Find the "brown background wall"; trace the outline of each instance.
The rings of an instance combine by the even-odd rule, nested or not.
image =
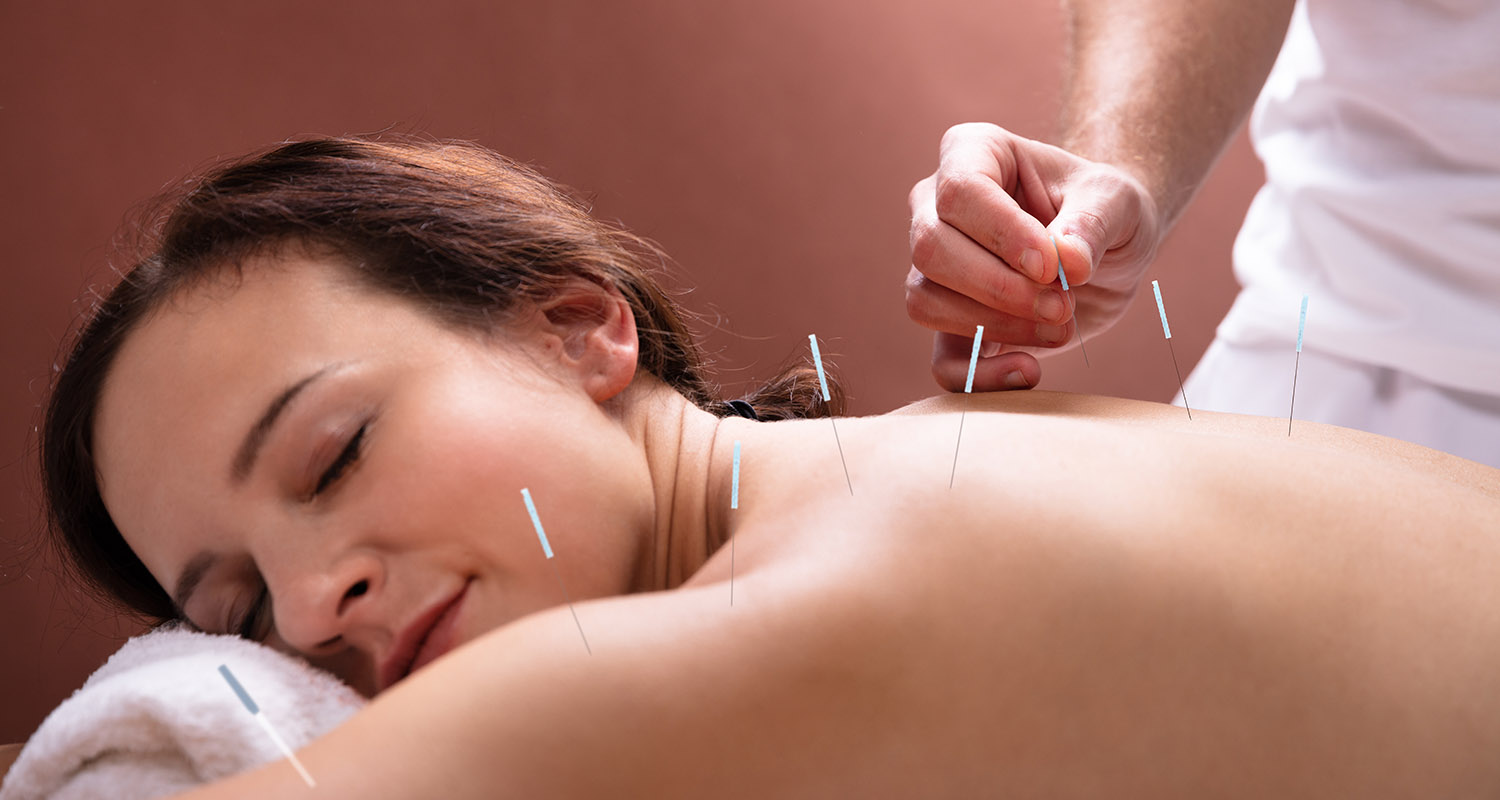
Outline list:
[[[70,329],[87,290],[110,283],[103,259],[126,209],[208,161],[298,135],[372,132],[389,126],[479,142],[538,166],[593,199],[596,211],[658,241],[676,258],[688,305],[719,325],[705,337],[731,389],[801,353],[815,331],[847,380],[855,413],[877,412],[936,392],[927,365],[931,337],[905,319],[901,286],[908,264],[906,191],[935,167],[938,138],[951,123],[984,119],[1044,139],[1056,114],[1062,35],[1055,0],[887,0],[687,2],[554,0],[546,3],[309,3],[276,0],[251,4],[153,3],[131,11],[114,2],[0,3],[0,242],[5,280],[0,312],[0,741],[20,741],[135,628],[112,617],[58,579],[56,564],[33,549],[38,524],[33,429],[59,343]],[[1242,135],[1178,227],[1150,276],[1170,287],[1175,345],[1185,368],[1200,356],[1234,292],[1227,262],[1233,234],[1262,175]],[[1091,370],[1074,351],[1044,362],[1044,387],[1164,401],[1175,383],[1148,291],[1114,332],[1090,346]]]

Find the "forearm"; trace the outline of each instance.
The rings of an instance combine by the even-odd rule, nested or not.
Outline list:
[[[1078,155],[1117,166],[1139,179],[1156,203],[1165,236],[1249,112],[1282,44],[1294,3],[1287,0],[1064,0],[1070,47],[1065,70],[1060,145]]]

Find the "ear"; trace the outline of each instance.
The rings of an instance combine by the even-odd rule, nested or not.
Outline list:
[[[579,278],[570,280],[538,306],[540,327],[545,348],[569,374],[573,376],[595,402],[603,402],[617,395],[629,385],[636,372],[639,344],[633,308],[616,287]]]

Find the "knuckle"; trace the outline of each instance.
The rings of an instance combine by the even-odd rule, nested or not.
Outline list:
[[[946,220],[951,219],[962,211],[969,201],[969,197],[977,191],[976,178],[969,173],[948,173],[939,175],[936,188],[935,205],[939,217]]]
[[[1144,190],[1134,178],[1118,168],[1107,165],[1097,165],[1084,177],[1084,185],[1088,190],[1129,213],[1135,213],[1139,211]]]
[[[905,308],[909,319],[927,328],[932,320],[931,305],[928,300],[925,290],[925,279],[918,274],[913,278],[908,278],[905,296]]]
[[[938,256],[940,237],[937,223],[924,220],[914,220],[910,236],[910,247],[913,266],[922,267],[932,264]]]
[[[941,140],[943,146],[951,145],[956,140],[967,138],[977,123],[967,122],[969,123],[960,123],[949,127],[944,133]]]
[[[1077,180],[1083,188],[1100,195],[1111,195],[1119,193],[1124,187],[1126,183],[1123,173],[1113,166],[1096,162],[1087,162],[1087,166],[1081,170]]]
[[[1106,220],[1097,212],[1091,209],[1079,209],[1075,213],[1071,224],[1082,233],[1089,242],[1102,241],[1108,232],[1109,226]]]
[[[984,285],[987,297],[985,303],[992,308],[999,309],[1005,309],[1015,296],[1015,290],[1008,282],[997,276],[995,279],[985,281]]]
[[[926,285],[928,280],[917,268],[913,267],[908,272],[904,284],[909,299],[913,293],[921,291]]]
[[[915,217],[925,202],[925,198],[932,190],[931,186],[936,182],[936,173],[927,177],[915,183],[909,192],[907,198],[909,208]]]
[[[1121,197],[1126,212],[1135,217],[1139,217],[1143,210],[1144,202],[1144,191],[1139,184],[1128,178],[1121,177],[1116,179],[1119,183],[1118,193]]]
[[[999,126],[989,122],[966,122],[951,126],[944,132],[943,141],[946,145],[952,140],[982,137],[993,137],[1004,134],[1005,130]]]
[[[998,256],[1010,264],[1018,263],[1019,257],[1019,249],[1012,241],[1011,232],[1002,226],[997,226],[983,232],[981,245],[990,252]]]

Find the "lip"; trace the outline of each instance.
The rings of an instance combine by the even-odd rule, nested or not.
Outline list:
[[[379,670],[378,691],[386,690],[413,672],[450,650],[455,644],[458,617],[472,579],[470,578],[452,595],[430,606],[403,629],[390,652],[381,663]]]

